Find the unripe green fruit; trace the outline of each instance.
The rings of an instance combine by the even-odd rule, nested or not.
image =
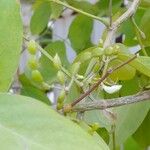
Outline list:
[[[64,101],[66,94],[65,90],[63,90],[60,92],[60,96],[59,94],[57,101],[60,103],[64,102]]]
[[[60,58],[58,54],[56,54],[53,60],[53,63],[56,68],[56,69],[60,70],[62,65]]]
[[[37,69],[39,65],[38,62],[35,57],[31,57],[28,62],[28,66],[33,70]]]
[[[37,46],[35,41],[34,40],[30,40],[32,41],[29,41],[28,46],[28,50],[30,54],[35,55],[37,50]]]
[[[52,87],[50,85],[44,82],[43,81],[42,86],[44,90],[48,90]]]
[[[41,74],[38,70],[33,70],[32,73],[32,77],[33,81],[41,83],[42,81],[43,83],[43,78]]]
[[[95,73],[99,71],[100,67],[100,63],[96,63],[93,69],[94,74]]]
[[[113,51],[114,51],[113,47],[109,47],[104,50],[104,54],[107,56],[109,56],[113,55]]]
[[[65,76],[63,72],[62,71],[58,71],[57,76],[57,78],[62,85],[65,83]]]
[[[108,56],[115,55],[117,55],[119,51],[119,46],[118,45],[114,45],[112,48],[112,46],[107,48],[104,50],[104,54]]]
[[[57,103],[57,110],[61,110],[63,108],[64,104],[62,103]]]

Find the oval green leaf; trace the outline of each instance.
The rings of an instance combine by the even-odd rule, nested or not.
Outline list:
[[[128,80],[132,79],[135,75],[136,73],[136,69],[131,66],[127,64],[128,65],[126,65],[112,73],[110,76],[110,78],[114,80],[114,81],[121,80]],[[124,63],[120,60],[116,59],[112,61],[111,61],[109,65],[109,67],[114,68],[117,66],[120,66],[118,65]]]
[[[0,0],[0,91],[6,91],[8,90],[10,86],[14,75],[17,69],[20,55],[22,44],[22,23],[20,15],[20,6],[18,1],[14,0]]]
[[[93,20],[83,15],[78,15],[73,21],[71,25],[69,30],[69,34],[68,36],[71,42],[71,44],[74,49],[77,53],[82,52],[80,51],[86,48],[87,48],[88,45],[89,47],[91,34],[92,32],[93,24]]]
[[[40,102],[28,97],[6,94],[0,94],[0,134],[1,132],[0,141],[1,149],[6,150],[21,150],[25,149],[32,150],[86,150],[110,150],[100,137],[99,142],[94,140],[92,136],[91,136],[83,130],[76,124],[59,115],[59,114],[50,109],[50,107]]]
[[[138,57],[129,63],[129,65],[130,65],[140,72],[141,73],[149,77],[150,77],[150,57],[142,56],[138,56]],[[118,58],[121,59],[119,60],[126,61],[132,58],[134,55],[120,54],[119,53]]]
[[[51,7],[50,2],[43,2],[43,3],[39,5],[40,6],[36,8],[30,22],[30,29],[33,35],[34,34],[39,34],[46,28],[50,17],[51,11]]]

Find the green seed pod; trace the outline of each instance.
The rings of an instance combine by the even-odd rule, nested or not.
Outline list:
[[[58,71],[57,76],[57,78],[62,85],[65,83],[65,76],[63,72],[62,71]]]
[[[99,71],[100,67],[100,62],[98,63],[96,63],[93,69],[94,74],[95,73]]]
[[[64,104],[62,103],[57,103],[57,110],[61,110],[63,108]]]
[[[66,94],[65,90],[62,90],[59,95],[57,100],[58,102],[59,103],[65,102],[64,101]]]
[[[92,50],[92,57],[98,57],[102,56],[104,52],[103,48],[99,47],[98,47]]]
[[[72,75],[76,75],[78,72],[80,68],[81,63],[79,62],[74,63],[71,67],[71,73]]]
[[[44,82],[43,81],[42,86],[44,90],[48,90],[52,87],[50,85]]]
[[[37,46],[35,41],[34,40],[30,40],[32,41],[29,41],[28,46],[28,50],[30,54],[35,55],[37,50]]]
[[[119,45],[114,45],[110,47],[109,47],[104,50],[104,54],[108,56],[115,55],[117,55],[118,54],[120,49]]]
[[[28,67],[29,65],[30,69],[34,70],[38,68],[39,65],[38,62],[35,57],[31,57],[28,62]]]
[[[53,63],[55,67],[59,70],[61,69],[62,64],[60,58],[58,54],[56,54],[53,60]]]
[[[104,50],[104,54],[107,56],[109,56],[113,55],[113,51],[114,51],[113,47],[109,47]]]
[[[41,74],[38,70],[33,70],[32,73],[32,77],[33,81],[41,83],[42,81],[43,83],[43,78]]]

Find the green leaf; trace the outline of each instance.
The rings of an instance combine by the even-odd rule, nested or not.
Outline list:
[[[139,146],[137,142],[131,137],[127,139],[124,145],[124,150],[142,150]]]
[[[55,80],[56,76],[58,70],[56,69],[55,68],[53,64],[54,63],[50,61],[46,56],[42,55],[42,57],[40,59],[40,71],[45,80],[45,81],[52,82],[52,80]],[[60,41],[54,41],[56,42],[51,42],[45,49],[50,55],[54,57],[56,54],[56,52],[59,56],[61,60],[62,63],[63,61],[63,66],[67,67],[69,63],[67,59],[66,53],[66,49],[64,43]]]
[[[60,15],[63,10],[63,6],[61,5],[59,5],[55,3],[51,2],[51,12],[52,10],[51,15],[51,19],[57,19]]]
[[[150,108],[150,104],[148,100],[147,102],[143,102],[129,105],[119,107],[114,109],[114,111],[116,114],[117,115],[116,128],[115,135],[116,133],[116,141],[117,145],[123,144],[127,139],[128,138],[136,131],[143,121],[147,114]],[[122,82],[122,88],[120,92],[120,96],[124,96],[131,95],[135,94],[140,91],[140,87],[138,82],[139,80],[138,76],[134,76],[136,77],[131,80],[125,81]]]
[[[88,47],[90,43],[90,39],[92,31],[93,25],[93,20],[85,16],[81,15],[77,15],[77,16],[73,21],[70,27],[68,36],[71,42],[71,44],[74,49],[77,53],[82,52],[80,51]]]
[[[135,132],[142,122],[147,114],[150,108],[150,103],[148,102],[142,102],[144,103],[139,103],[131,105],[121,107],[117,108],[115,112],[116,112],[117,116],[116,129],[116,140],[118,145],[119,145],[126,141],[125,140]]]
[[[145,149],[150,145],[150,139],[149,141],[150,137],[150,131],[149,133],[150,129],[150,110],[143,122],[138,129],[133,135],[133,137],[137,142],[137,144],[138,142],[140,146]]]
[[[63,6],[50,1],[49,2],[51,6],[51,13],[50,18],[52,19],[56,19],[60,16],[63,9]],[[33,5],[33,9],[35,10],[44,3],[48,2],[48,0],[35,0],[34,4]]]
[[[36,8],[33,15],[32,16],[30,23],[30,29],[33,35],[34,34],[39,34],[46,28],[50,17],[51,11],[51,7],[50,2],[44,2],[40,5],[38,5],[40,6]]]
[[[113,73],[110,75],[110,78],[114,80],[114,81],[121,80],[128,80],[132,79],[135,75],[136,74],[136,70],[134,68],[127,64],[128,65],[126,65],[121,68],[117,70]],[[111,61],[109,65],[109,67],[113,68],[117,66],[120,66],[118,65],[123,63],[124,62],[117,59],[116,59],[112,61]]]
[[[140,72],[141,73],[149,77],[150,77],[150,57],[144,56],[138,56],[138,57],[129,63],[129,65],[130,65]],[[134,55],[119,54],[118,56],[118,60],[119,59],[123,61],[126,61],[132,58]]]
[[[20,5],[18,1],[14,0],[1,0],[0,3],[0,91],[7,91],[9,88],[11,84],[16,71],[17,71],[18,64],[19,62],[20,54],[22,46],[22,31],[23,33],[22,27],[22,23],[20,15]]]
[[[61,116],[57,113],[50,109],[50,107],[42,103],[31,98],[21,96],[6,94],[0,94],[0,133],[1,131],[0,141],[1,149],[6,150],[20,150],[24,149],[35,150],[50,150],[48,149],[57,150],[71,150],[69,149],[76,150],[110,150],[100,137],[99,142],[95,141],[91,136],[74,123]]]
[[[74,61],[74,63],[77,62],[83,63],[88,60],[92,58],[93,57],[101,57],[103,54],[103,49],[99,47],[93,46],[95,47],[91,47],[84,50],[77,55]]]
[[[109,11],[108,13],[109,0],[101,0],[96,3],[96,4],[99,8],[100,12],[98,13],[102,16],[108,15],[106,16],[108,16]],[[120,8],[122,1],[123,0],[113,0],[112,6],[112,10],[113,14],[114,14],[118,12],[118,9],[122,9]]]
[[[145,34],[146,35],[146,39],[143,39],[143,42],[145,46],[150,46],[150,31],[149,33],[150,29],[149,23],[150,17],[150,9],[147,9],[147,10],[141,20],[141,22],[140,27]]]
[[[125,35],[124,38],[123,42],[124,44],[129,46],[133,46],[138,44],[138,41],[136,37],[135,31],[135,27],[134,27],[132,22],[130,21],[132,20],[128,20],[124,22],[123,22],[121,26],[120,25],[119,33],[120,33]],[[145,10],[143,9],[138,9],[134,16],[135,21],[138,26],[140,25],[141,21],[142,18],[145,12]],[[144,29],[140,27],[141,31],[142,30]]]
[[[19,81],[20,81],[22,86],[21,89],[21,93],[19,94],[26,96],[34,98],[43,102],[49,105],[50,105],[50,101],[46,95],[47,94],[43,91],[42,91],[36,87],[34,87],[28,78],[23,74],[19,76]]]
[[[150,7],[150,1],[148,0],[142,0],[140,6],[146,8]]]
[[[104,141],[108,144],[109,144],[109,140],[110,140],[109,134],[106,128],[99,128],[95,131],[99,134],[99,136],[103,138]]]
[[[90,2],[84,1],[69,0],[66,0],[66,2],[70,5],[74,7],[82,10],[89,13],[96,15],[98,14],[100,10],[98,5],[96,4],[91,4]]]

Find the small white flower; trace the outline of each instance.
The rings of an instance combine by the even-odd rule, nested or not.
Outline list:
[[[111,94],[118,92],[122,87],[122,85],[117,85],[107,86],[103,84],[102,83],[102,87],[104,91],[110,94]]]

